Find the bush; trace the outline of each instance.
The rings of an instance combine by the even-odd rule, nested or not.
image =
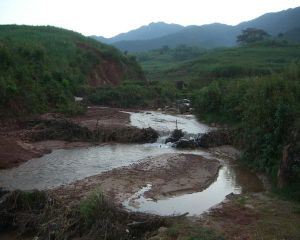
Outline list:
[[[244,151],[243,160],[246,164],[270,175],[276,180],[279,164],[282,157],[283,146],[289,143],[289,136],[295,127],[295,122],[299,121],[300,113],[300,82],[299,74],[300,66],[293,65],[282,74],[263,77],[249,78],[229,81],[220,83],[214,82],[198,91],[194,93],[194,105],[197,115],[212,116],[212,121],[221,121],[229,123],[233,123],[238,127],[239,133],[237,139],[240,146]]]
[[[146,85],[142,86],[134,82],[130,83],[126,82],[120,86],[114,87],[110,87],[100,88],[90,93],[88,99],[92,104],[104,105],[116,107],[160,107],[164,105],[172,103],[176,98],[176,90],[175,83],[167,83],[169,82],[154,84],[150,83]]]

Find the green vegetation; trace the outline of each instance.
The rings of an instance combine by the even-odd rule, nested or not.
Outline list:
[[[207,50],[202,49],[195,47],[189,47],[185,45],[180,45],[177,47],[172,49],[167,46],[165,46],[159,49],[147,52],[136,53],[135,55],[137,60],[142,66],[148,80],[152,81],[157,80],[173,79],[174,77],[166,78],[167,73],[173,69],[177,69],[186,62],[189,63],[189,60],[195,59],[207,52]]]
[[[279,166],[283,153],[283,147],[290,143],[290,136],[298,129],[300,117],[300,65],[292,64],[288,70],[280,74],[274,74],[269,76],[222,81],[214,81],[209,85],[195,92],[193,96],[195,111],[203,119],[210,121],[216,121],[233,124],[238,130],[237,141],[244,152],[242,160],[251,167],[268,174],[276,181],[277,174]],[[300,201],[300,192],[298,190],[293,192]],[[299,175],[298,178],[293,180],[293,184],[297,184],[300,180]],[[294,172],[300,171],[294,168]]]
[[[163,83],[157,82],[145,83],[147,82],[125,82],[121,85],[116,87],[104,87],[93,90],[89,96],[88,100],[94,104],[103,105],[107,105],[115,107],[124,107],[129,108],[134,107],[138,108],[145,107],[145,108],[152,107],[159,107],[173,103],[176,99],[177,95],[177,90],[175,84],[171,82],[161,82]]]
[[[160,50],[137,54],[137,59],[140,63],[145,71],[146,76],[148,80],[166,80],[177,81],[181,80],[188,81],[192,84],[191,89],[200,88],[209,84],[212,80],[219,79],[227,79],[244,77],[259,76],[282,72],[291,62],[296,61],[300,59],[300,45],[291,45],[283,41],[272,40],[249,46],[232,48],[223,48],[208,50],[203,50],[195,48],[188,48],[192,53],[186,59],[174,59],[173,55],[175,50],[170,50],[166,52],[162,52]]]
[[[73,96],[85,94],[90,85],[88,80],[95,68],[105,62],[111,62],[119,68],[124,79],[137,79],[142,78],[142,72],[139,66],[135,61],[134,58],[123,55],[113,47],[103,44],[74,32],[49,26],[41,27],[9,25],[1,25],[0,30],[0,93],[1,97],[0,102],[0,116],[15,115],[21,115],[29,113],[34,113],[52,110],[75,113],[79,110],[74,103]]]
[[[237,36],[237,42],[241,44],[248,44],[252,43],[259,42],[266,40],[266,38],[270,37],[270,35],[268,33],[261,29],[250,28],[246,28],[248,29],[243,30],[241,34]]]

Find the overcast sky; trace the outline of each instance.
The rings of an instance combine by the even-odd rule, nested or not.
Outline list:
[[[106,37],[110,37],[120,33],[128,31],[153,22],[162,21],[169,23],[177,23],[183,25],[199,25],[217,22],[234,25],[246,20],[250,20],[268,12],[274,12],[295,7],[300,6],[300,0],[0,0],[0,24],[52,25],[65,28],[79,32],[85,35],[101,35]]]

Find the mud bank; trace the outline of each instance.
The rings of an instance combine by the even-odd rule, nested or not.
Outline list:
[[[98,188],[116,203],[120,204],[131,196],[140,189],[148,184],[152,186],[151,190],[145,193],[146,198],[159,199],[200,191],[206,188],[214,181],[217,176],[220,165],[219,161],[211,159],[207,159],[201,156],[190,154],[164,154],[157,157],[149,158],[137,163],[131,165],[127,167],[117,168],[99,175],[93,176],[80,181],[75,182],[69,185],[57,188],[50,191],[68,203],[78,201],[89,194],[93,190]]]
[[[58,149],[80,147],[86,147],[99,144],[106,142],[129,143],[146,143],[156,141],[158,134],[152,128],[142,129],[136,127],[130,126],[130,113],[121,111],[121,109],[98,107],[89,107],[84,115],[73,117],[67,117],[60,114],[49,113],[29,118],[25,120],[13,121],[9,124],[5,123],[0,123],[0,168],[4,169],[14,167],[33,158],[41,157],[43,155],[50,152],[54,149]]]
[[[43,154],[48,153],[47,149],[42,148],[42,149],[34,147],[32,144],[26,143],[20,140],[21,139],[11,138],[5,138],[0,136],[0,169],[2,169],[14,167],[33,158],[41,157]]]

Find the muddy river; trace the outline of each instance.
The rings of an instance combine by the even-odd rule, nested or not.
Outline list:
[[[209,158],[216,158],[213,154],[203,150],[186,150],[188,151],[177,150],[168,145],[163,143],[169,132],[173,130],[176,126],[188,134],[192,135],[209,131],[209,127],[196,121],[195,117],[191,115],[180,116],[176,116],[153,112],[142,112],[140,113],[131,113],[131,124],[138,127],[151,127],[159,131],[161,136],[156,143],[150,144],[107,144],[98,146],[70,149],[65,149],[55,150],[51,153],[39,158],[31,160],[13,169],[5,170],[0,170],[0,187],[11,189],[20,189],[24,190],[37,189],[47,189],[66,184],[116,168],[129,165],[139,161],[147,161],[147,158],[167,153],[191,153],[200,155]],[[236,165],[234,162],[227,159],[219,159],[223,165],[215,182],[203,191],[190,194],[185,194],[156,201],[144,197],[143,193],[151,188],[151,183],[144,187],[130,198],[122,204],[129,210],[157,213],[163,215],[189,212],[190,215],[199,214],[224,200],[226,195],[230,193],[255,192],[262,190],[262,184],[256,176],[248,171]],[[134,197],[135,205],[130,204]]]

